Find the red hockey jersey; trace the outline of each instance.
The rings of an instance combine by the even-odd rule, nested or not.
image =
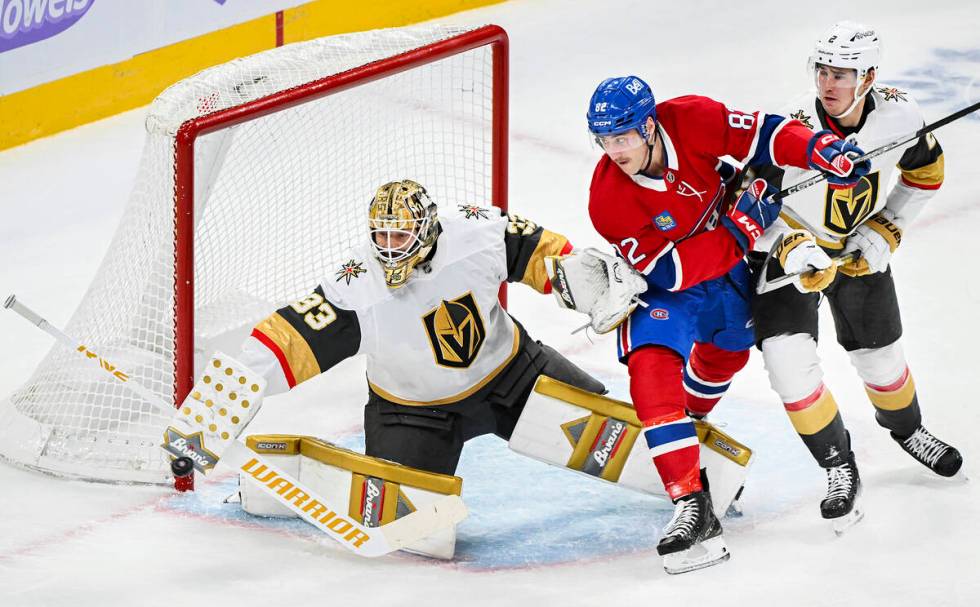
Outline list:
[[[606,154],[597,164],[590,189],[589,211],[594,227],[639,271],[646,275],[653,284],[673,291],[682,290],[704,281],[725,275],[744,255],[733,235],[724,229],[714,229],[724,209],[726,187],[720,174],[732,168],[719,158],[728,155],[744,165],[767,164],[808,168],[806,148],[813,133],[798,121],[759,112],[747,113],[729,109],[719,102],[700,96],[684,96],[657,104],[657,129],[665,151],[665,169],[662,178],[626,175]]]

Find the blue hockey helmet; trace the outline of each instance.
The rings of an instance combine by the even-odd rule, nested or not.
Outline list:
[[[587,115],[590,132],[598,136],[616,134],[636,128],[645,140],[649,134],[646,127],[647,116],[656,120],[656,102],[650,86],[639,77],[631,76],[609,78],[601,82],[592,95]]]

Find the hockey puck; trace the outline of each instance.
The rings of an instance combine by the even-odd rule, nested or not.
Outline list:
[[[187,457],[179,457],[172,460],[170,465],[173,475],[178,478],[185,477],[193,473],[194,468],[193,465],[193,461]]]

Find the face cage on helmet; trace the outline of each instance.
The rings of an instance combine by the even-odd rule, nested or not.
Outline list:
[[[431,224],[431,215],[427,214],[423,219],[397,220],[373,220],[371,224],[380,224],[369,229],[370,238],[376,256],[382,264],[388,267],[396,268],[410,262],[413,257],[419,253],[423,246],[423,242]],[[408,237],[405,243],[397,247],[390,246],[392,233]],[[379,243],[377,238],[380,234],[382,243],[388,242],[389,247]]]

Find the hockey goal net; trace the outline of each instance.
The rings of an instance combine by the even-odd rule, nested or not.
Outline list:
[[[235,349],[256,321],[333,277],[340,254],[366,236],[366,207],[378,185],[407,177],[423,184],[439,205],[473,204],[506,206],[507,38],[497,26],[473,28],[427,25],[336,36],[281,47],[211,68],[169,87],[150,105],[143,157],[129,204],[97,274],[65,331],[167,401],[182,402],[206,356],[215,348]],[[0,455],[17,464],[63,476],[108,481],[165,483],[170,481],[168,462],[159,447],[167,419],[65,347],[56,344],[23,387],[0,403]]]

